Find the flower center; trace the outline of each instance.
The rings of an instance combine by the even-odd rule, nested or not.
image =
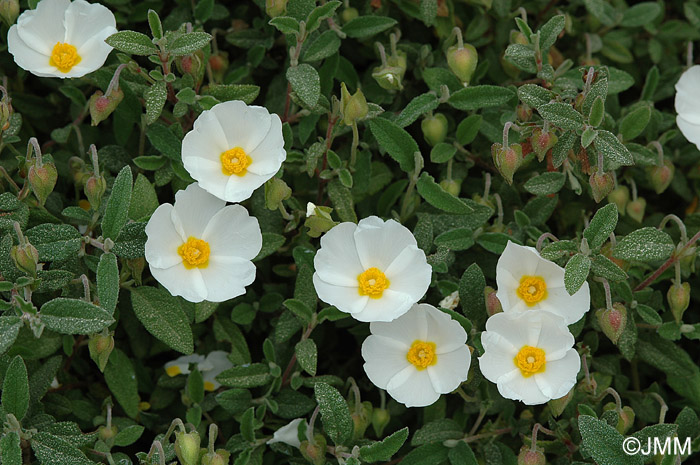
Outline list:
[[[516,292],[519,297],[529,306],[532,306],[547,298],[547,287],[543,278],[538,276],[523,276],[521,279],[520,284]]]
[[[197,267],[200,268],[206,268],[208,265],[208,261],[210,254],[210,246],[206,241],[193,237],[189,237],[187,241],[177,248],[178,254],[182,257],[185,268],[190,269]]]
[[[53,49],[49,62],[50,66],[54,66],[64,73],[68,72],[76,65],[81,62],[82,58],[78,55],[76,47],[70,44],[66,43],[57,42]]]
[[[230,176],[231,175],[243,176],[247,173],[247,168],[252,162],[252,160],[241,147],[236,147],[221,153],[220,158],[222,165],[222,172],[226,175]]]
[[[544,372],[546,367],[546,356],[545,351],[539,348],[526,345],[522,347],[514,359],[514,364],[520,369],[522,376],[527,378],[535,374]]]
[[[215,386],[212,382],[208,381],[205,381],[204,384],[204,388],[205,390],[210,392],[215,391]]]
[[[414,341],[406,355],[408,361],[415,366],[418,371],[423,370],[429,366],[437,364],[437,356],[435,352],[436,348],[436,344],[432,342],[428,342],[417,340]]]
[[[168,367],[165,370],[167,374],[169,377],[173,377],[178,375],[182,373],[182,372],[179,366],[175,365]]]
[[[390,282],[382,271],[375,267],[371,267],[362,273],[357,277],[359,285],[358,291],[361,296],[368,296],[375,299],[381,298],[384,290],[388,288],[390,284]]]

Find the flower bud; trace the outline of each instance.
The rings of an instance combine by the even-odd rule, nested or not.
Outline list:
[[[362,91],[358,88],[353,96],[350,94],[344,82],[341,85],[341,99],[340,103],[343,120],[342,120],[345,125],[350,126],[356,123],[356,121],[366,117],[369,111],[366,99]]]
[[[618,412],[619,418],[616,428],[620,434],[625,434],[633,426],[635,418],[635,413],[633,409],[628,406],[624,406],[621,411]]]
[[[105,426],[100,426],[98,429],[98,434],[101,440],[108,441],[114,438],[118,433],[118,428],[113,424],[109,429]]]
[[[528,446],[523,446],[520,450],[517,460],[517,465],[545,465],[546,461],[545,457],[542,451],[538,448],[534,451]]]
[[[320,434],[314,435],[314,442],[312,443],[306,440],[301,442],[300,449],[302,456],[313,465],[323,465],[326,461],[325,457],[326,451],[326,440],[324,436]]]
[[[486,308],[486,310],[489,316],[493,316],[494,314],[499,313],[503,311],[501,303],[496,294],[496,290],[490,286],[486,286],[484,289],[484,293]]]
[[[566,395],[558,399],[553,399],[548,402],[548,406],[549,406],[554,417],[557,417],[561,415],[572,399],[574,395],[574,388],[572,388]]]
[[[354,425],[353,432],[353,438],[356,440],[363,438],[364,435],[367,428],[371,422],[372,418],[373,407],[371,403],[367,401],[363,401],[359,412],[352,412],[351,417]]]
[[[89,98],[89,109],[91,117],[91,126],[97,126],[102,121],[108,118],[115,110],[124,97],[124,93],[123,90],[116,88],[111,91],[108,95],[103,95],[102,91],[98,90]]]
[[[39,260],[37,249],[26,239],[20,240],[20,245],[13,246],[10,251],[11,258],[17,268],[31,276],[36,276],[37,265]]]
[[[452,310],[456,309],[459,304],[460,300],[458,291],[455,291],[450,294],[441,300],[438,305],[439,307],[447,309]]]
[[[626,211],[629,216],[637,222],[641,223],[644,217],[645,209],[646,205],[646,201],[643,197],[638,197],[637,199],[629,202],[626,207]]]
[[[446,55],[448,65],[450,69],[460,80],[465,86],[468,85],[476,69],[478,61],[478,54],[476,48],[470,44],[465,43],[462,48],[458,48],[456,45],[448,48]]]
[[[421,127],[425,139],[432,147],[444,141],[448,130],[448,124],[447,119],[443,113],[437,113],[422,120]]]
[[[680,260],[681,265],[682,269],[686,270],[692,273],[695,271],[695,259],[697,255],[697,246],[691,246],[686,249],[681,253]]]
[[[192,76],[197,84],[201,83],[206,69],[206,64],[203,50],[199,50],[191,54],[178,57],[175,62],[178,69],[182,74],[188,74]]]
[[[229,463],[230,454],[227,450],[223,449],[219,449],[212,453],[208,453],[202,456],[201,465],[228,465]]]
[[[683,314],[689,306],[690,300],[690,293],[691,289],[688,281],[683,283],[673,283],[667,293],[667,300],[672,313],[677,323],[681,323]]]
[[[265,10],[268,15],[273,18],[284,15],[286,12],[288,0],[265,0]]]
[[[558,141],[558,137],[551,131],[545,132],[539,128],[535,128],[530,139],[532,147],[537,155],[539,161],[543,160],[546,154]]]
[[[383,432],[385,428],[389,423],[391,418],[388,409],[375,408],[372,413],[372,417],[371,421],[375,434],[379,437],[383,437]]]
[[[13,113],[13,108],[11,104],[11,99],[6,93],[1,100],[0,98],[0,131],[4,131],[8,129],[10,125],[10,120]]]
[[[526,122],[530,120],[533,114],[533,108],[523,102],[516,107],[516,112],[518,120],[522,122]]]
[[[44,205],[48,196],[52,193],[56,184],[58,175],[56,167],[53,162],[43,162],[37,157],[29,168],[28,173],[28,180],[33,192],[38,200],[40,205]]]
[[[583,93],[579,93],[575,98],[574,103],[574,107],[577,111],[581,112],[582,110],[583,103],[585,99],[585,95]]]
[[[113,334],[111,333],[92,334],[88,342],[88,346],[91,359],[95,362],[101,371],[103,372],[110,355],[114,348],[115,344]]]
[[[444,179],[439,183],[442,188],[447,192],[456,197],[458,197],[461,191],[461,181],[457,181],[453,179]]]
[[[89,176],[89,174],[86,170],[86,166],[84,161],[80,158],[75,156],[69,157],[68,164],[69,170],[74,182],[78,188],[83,187],[85,182]]]
[[[101,202],[103,196],[106,190],[106,182],[103,176],[94,174],[85,182],[84,191],[93,210],[97,211]]]
[[[675,168],[670,159],[665,158],[662,166],[653,166],[648,169],[647,173],[651,184],[657,194],[663,193],[669,186],[674,176]]]
[[[401,90],[403,87],[402,83],[405,72],[407,68],[407,61],[406,54],[402,51],[397,51],[396,55],[393,55],[388,58],[386,65],[373,68],[372,76],[383,89],[390,90]]]
[[[627,311],[625,307],[622,303],[614,303],[611,309],[598,309],[595,314],[599,324],[605,335],[616,345],[626,326],[627,320]]]
[[[292,191],[286,183],[281,179],[273,176],[265,185],[265,200],[267,208],[271,210],[277,210],[281,202],[290,198]]]
[[[199,461],[200,445],[200,437],[197,431],[195,430],[189,433],[175,432],[175,451],[181,465],[198,465]]]
[[[20,7],[18,0],[0,0],[0,16],[6,23],[9,26],[13,25],[19,14]]]
[[[625,214],[627,202],[628,202],[630,197],[629,190],[625,185],[619,185],[608,194],[608,201],[617,205],[618,212],[623,215]]]
[[[600,202],[604,198],[613,190],[615,182],[611,172],[603,172],[601,175],[596,169],[590,176],[589,181],[592,191],[593,197],[596,203]]]
[[[503,148],[502,143],[494,143],[491,148],[493,160],[495,165],[508,184],[513,184],[513,176],[522,163],[522,146],[519,144],[512,144],[507,148]]]

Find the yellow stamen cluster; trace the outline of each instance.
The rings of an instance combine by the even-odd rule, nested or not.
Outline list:
[[[247,173],[247,167],[252,163],[252,159],[247,154],[241,147],[236,147],[222,153],[220,156],[220,160],[222,164],[222,172],[228,176],[232,175],[243,176]]]
[[[362,273],[357,277],[359,285],[358,291],[361,296],[368,296],[375,299],[381,298],[383,293],[389,286],[390,282],[382,271],[375,267],[371,267]]]
[[[182,257],[184,268],[191,269],[196,267],[200,268],[204,268],[208,266],[208,261],[210,254],[210,246],[206,241],[193,237],[189,237],[187,241],[177,248],[177,252]]]
[[[432,342],[428,342],[417,340],[412,343],[412,344],[406,356],[408,361],[415,366],[418,371],[423,370],[429,366],[437,364],[436,344]]]
[[[520,370],[523,377],[529,377],[535,374],[544,372],[546,367],[546,356],[545,351],[539,348],[526,345],[522,347],[514,359],[514,363]]]
[[[517,295],[529,306],[532,306],[547,298],[547,286],[545,281],[542,277],[536,276],[523,276],[521,279],[520,284],[516,291]]]
[[[82,58],[78,55],[76,47],[70,44],[66,43],[57,42],[53,49],[49,62],[50,66],[54,66],[64,73],[68,72],[76,65],[81,62]]]

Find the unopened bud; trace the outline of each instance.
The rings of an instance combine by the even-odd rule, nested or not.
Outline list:
[[[354,425],[353,432],[353,438],[356,440],[363,438],[367,428],[371,422],[372,417],[373,407],[371,403],[367,401],[363,401],[359,412],[352,412],[351,417]]]
[[[271,210],[278,210],[281,201],[291,198],[292,189],[281,179],[273,176],[265,185],[265,200],[267,208]]]
[[[352,7],[348,7],[343,10],[341,14],[341,19],[343,23],[346,23],[358,17],[359,16],[359,12],[356,8]]]
[[[201,460],[201,465],[229,465],[230,454],[227,450],[223,449],[219,449],[212,453],[208,453],[203,456]]]
[[[659,194],[663,193],[669,186],[673,178],[675,170],[675,167],[669,158],[665,158],[662,166],[653,166],[648,169],[648,174],[649,180],[656,193]]]
[[[446,53],[447,62],[450,69],[460,80],[465,86],[468,85],[476,69],[478,61],[478,53],[473,45],[465,43],[461,49],[456,45],[449,48]]]
[[[48,196],[52,193],[57,181],[58,176],[56,167],[53,162],[42,162],[37,157],[29,168],[28,173],[28,180],[33,191],[38,200],[40,205],[44,205]]]
[[[530,120],[533,114],[533,108],[526,104],[522,103],[516,107],[516,112],[518,120],[522,122],[526,122]]]
[[[521,449],[517,459],[517,465],[545,465],[546,461],[545,457],[543,453],[539,448],[535,450],[531,450],[530,446],[523,446]]]
[[[641,223],[644,217],[646,205],[646,201],[643,197],[638,197],[637,199],[629,202],[626,207],[626,211],[629,216],[637,222]]]
[[[284,15],[286,12],[288,0],[265,0],[265,10],[268,15],[273,18]]]
[[[19,14],[20,7],[18,0],[0,0],[0,16],[3,20],[9,26],[13,25]]]
[[[612,172],[606,172],[600,173],[596,170],[590,175],[589,182],[595,202],[598,203],[603,199],[613,190],[615,182]]]
[[[196,430],[189,433],[175,432],[175,451],[181,465],[198,465],[199,461],[200,445],[200,436]]]
[[[85,182],[84,191],[93,210],[97,211],[102,200],[102,198],[106,190],[106,182],[103,176],[94,174]]]
[[[113,425],[111,427],[101,426],[98,429],[98,434],[101,440],[108,441],[114,438],[119,432],[117,426]]]
[[[618,423],[616,428],[620,434],[625,434],[633,426],[635,418],[635,413],[633,409],[628,406],[623,406],[622,411],[618,411],[619,417]]]
[[[388,57],[386,65],[373,68],[372,76],[383,89],[390,90],[401,90],[403,87],[402,83],[407,67],[407,61],[406,54],[402,51],[397,51],[396,55]]]
[[[1,100],[0,98],[0,131],[4,131],[9,128],[10,124],[11,117],[14,111],[11,103],[11,99],[6,93]]]
[[[89,109],[91,117],[91,126],[97,126],[102,121],[108,118],[115,110],[124,97],[124,91],[115,87],[108,95],[104,95],[100,90],[96,91],[89,99]]]
[[[39,258],[37,249],[25,239],[24,243],[13,247],[11,248],[10,253],[12,260],[17,268],[31,276],[36,276],[37,266]]]
[[[554,417],[557,417],[561,415],[572,399],[574,395],[574,389],[572,388],[566,395],[558,399],[553,399],[548,402],[548,406],[549,406]]]
[[[101,371],[103,371],[108,361],[110,355],[113,350],[115,345],[113,333],[104,333],[100,334],[95,334],[91,335],[88,344],[89,351],[91,359],[95,362]]]
[[[320,434],[314,436],[314,442],[312,443],[306,440],[301,442],[300,449],[302,456],[313,465],[321,465],[325,464],[326,444],[326,440],[324,436]]]
[[[508,184],[513,184],[513,176],[522,163],[522,146],[519,144],[512,144],[507,148],[503,148],[502,143],[494,143],[491,148],[493,160],[495,165]]]
[[[194,79],[195,83],[200,83],[204,75],[205,69],[205,62],[203,50],[199,50],[191,54],[180,57],[176,60],[176,64],[181,73],[191,75]]]
[[[667,300],[672,313],[677,323],[681,323],[683,314],[689,306],[690,300],[690,294],[691,288],[689,282],[677,283],[674,282],[667,292]]]
[[[453,179],[445,179],[440,181],[439,185],[447,192],[453,196],[458,197],[461,191],[461,182]]]
[[[558,141],[558,137],[553,132],[549,131],[545,132],[539,128],[535,128],[530,139],[532,147],[537,155],[539,161],[543,160],[546,154]]]
[[[68,164],[69,170],[74,182],[78,188],[83,187],[85,182],[89,176],[86,170],[86,166],[84,161],[80,158],[75,156],[69,157]]]
[[[371,421],[375,434],[379,437],[383,437],[383,432],[385,428],[389,423],[391,418],[388,409],[375,408],[372,413],[372,417]]]
[[[585,99],[585,95],[583,93],[579,93],[575,98],[574,103],[574,107],[577,111],[581,112],[582,110],[583,103]]]
[[[619,185],[608,194],[608,201],[611,203],[615,203],[620,214],[624,215],[626,211],[626,206],[630,196],[629,189],[623,185]]]
[[[439,307],[447,309],[452,310],[456,309],[459,304],[460,300],[458,291],[455,291],[450,294],[441,300],[438,305]]]
[[[496,290],[490,286],[486,286],[484,289],[484,293],[486,308],[487,312],[489,316],[493,316],[494,314],[499,313],[503,311],[501,303],[496,294]]]
[[[596,317],[601,328],[606,336],[616,345],[626,326],[627,320],[627,311],[624,305],[620,303],[614,303],[611,309],[600,309],[596,311]]]
[[[343,119],[343,123],[348,126],[355,124],[355,122],[367,116],[369,109],[366,99],[362,91],[358,88],[353,95],[350,94],[344,82],[341,85],[341,99],[340,103],[341,107],[341,112]]]
[[[443,113],[437,113],[422,120],[421,127],[425,139],[432,147],[444,141],[448,130],[448,124],[447,119]]]

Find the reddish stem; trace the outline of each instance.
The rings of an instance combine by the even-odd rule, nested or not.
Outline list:
[[[646,279],[636,287],[634,288],[634,292],[640,291],[645,288],[651,284],[662,274],[675,263],[686,249],[695,244],[700,238],[700,231],[694,235],[680,250],[676,252],[653,273]]]

